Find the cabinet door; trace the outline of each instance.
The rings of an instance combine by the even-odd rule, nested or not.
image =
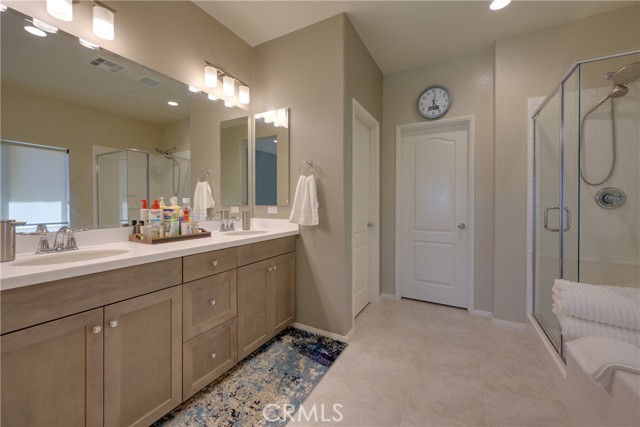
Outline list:
[[[99,308],[5,335],[0,338],[1,352],[1,424],[5,427],[16,426],[45,427],[62,426],[103,426],[103,374],[103,309]]]
[[[267,290],[271,294],[270,299],[271,303],[268,312],[268,329],[270,337],[280,332],[295,321],[295,253],[289,253],[270,259],[267,271]]]
[[[128,300],[105,307],[104,388],[104,418],[106,426],[147,426],[182,402],[182,292],[181,285]]]
[[[267,312],[271,296],[267,291],[267,284],[266,279],[269,260],[244,266],[238,269],[238,359],[239,361],[268,341],[270,337],[267,325]]]

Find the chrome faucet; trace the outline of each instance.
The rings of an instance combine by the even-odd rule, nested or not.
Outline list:
[[[43,225],[37,227],[36,233],[41,234],[35,254],[57,252],[74,250],[78,249],[76,240],[73,231],[67,226],[60,227],[56,233],[52,247],[50,247],[47,238],[47,227]]]
[[[240,220],[236,217],[229,217],[229,211],[225,210],[221,211],[219,211],[220,215],[220,232],[234,231],[235,229],[233,221],[239,222]]]

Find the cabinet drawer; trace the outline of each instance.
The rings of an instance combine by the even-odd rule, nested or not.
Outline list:
[[[233,269],[237,267],[237,248],[230,248],[221,250],[208,252],[189,256],[183,257],[183,282],[187,282],[202,278]]]
[[[295,251],[295,236],[290,236],[288,237],[265,241],[238,247],[238,266],[241,266],[253,263],[273,257],[286,253]]]
[[[237,338],[236,319],[234,318],[184,343],[183,348],[183,401],[190,397],[236,364],[237,360]]]
[[[196,280],[183,285],[183,338],[185,342],[195,336],[236,316],[237,312],[237,274],[235,269],[230,271]]]

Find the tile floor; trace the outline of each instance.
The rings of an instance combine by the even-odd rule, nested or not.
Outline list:
[[[404,299],[400,301],[382,299],[378,305],[370,305],[357,316],[355,334],[348,347],[303,405],[306,413],[312,415],[309,422],[298,412],[287,426],[524,426],[528,427],[545,426],[561,427],[570,425],[570,421],[547,376],[532,340],[527,332],[493,326],[488,319],[471,315],[465,310]],[[335,403],[342,404],[338,409],[342,417],[332,409]],[[324,421],[320,415],[324,406]],[[313,416],[314,403],[317,415]]]

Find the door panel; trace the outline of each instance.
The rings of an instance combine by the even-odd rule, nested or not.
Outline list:
[[[449,131],[422,129],[402,136],[402,187],[401,266],[401,295],[405,297],[461,307],[467,307],[468,290],[467,263],[467,244],[469,231],[466,227],[467,211],[468,131],[454,129]]]

